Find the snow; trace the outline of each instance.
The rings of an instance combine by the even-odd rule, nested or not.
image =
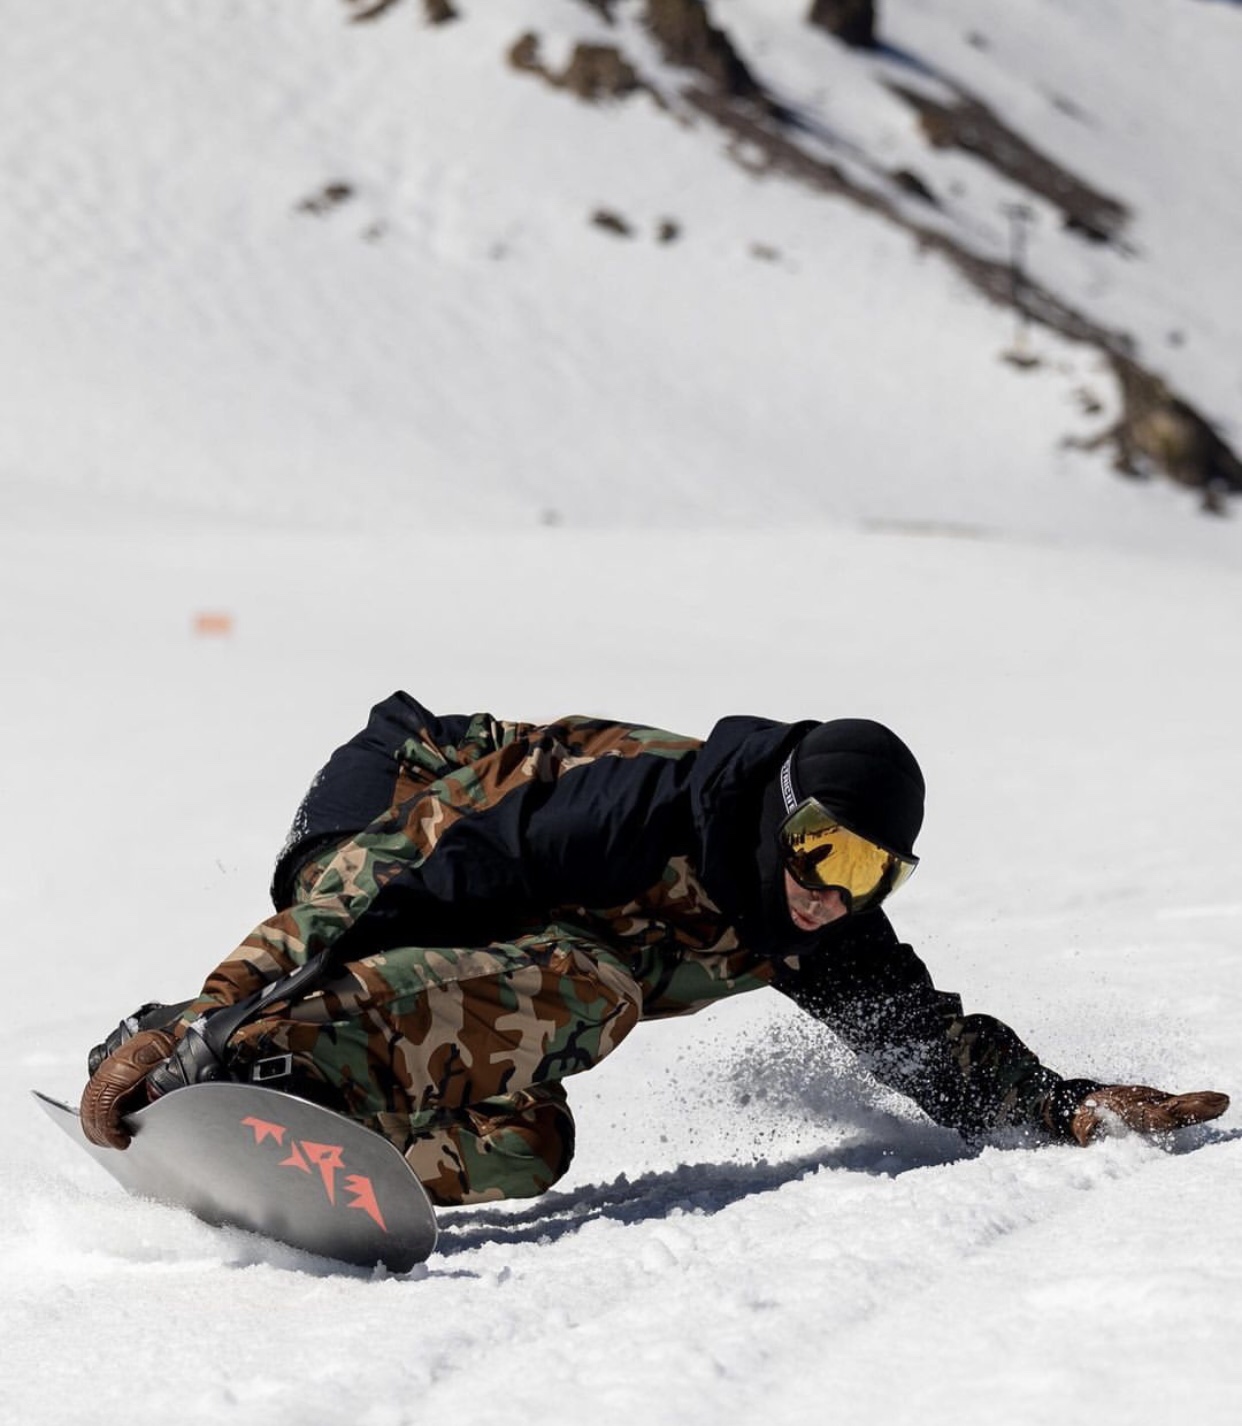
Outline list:
[[[581,1147],[569,1176],[543,1200],[444,1213],[440,1251],[408,1276],[351,1271],[127,1197],[44,1121],[28,1090],[77,1098],[86,1048],[143,999],[184,997],[264,912],[269,865],[308,777],[381,696],[405,686],[434,708],[528,718],[595,712],[703,734],[726,713],[883,718],[917,749],[931,788],[922,866],[892,911],[941,984],[1010,1024],[1056,1069],[1183,1090],[1241,1085],[1242,934],[1238,519],[1207,520],[1186,491],[1116,478],[1104,457],[1060,446],[1105,426],[1115,396],[1089,353],[1036,332],[1046,364],[1025,374],[1000,361],[1012,324],[876,219],[724,162],[718,136],[673,123],[646,99],[593,111],[504,66],[503,51],[524,27],[542,30],[550,60],[599,25],[585,5],[457,3],[465,19],[433,31],[413,4],[356,27],[328,0],[10,3],[0,64],[0,368],[7,399],[0,435],[0,655],[5,673],[0,890],[10,1027],[1,1041],[0,1421],[60,1426],[158,1410],[182,1421],[262,1426],[768,1421],[1223,1423],[1236,1417],[1242,1301],[1239,1111],[1167,1143],[1115,1137],[1086,1151],[997,1140],[973,1151],[868,1078],[843,1049],[776,995],[743,996],[692,1018],[640,1027],[617,1055],[571,1085]],[[949,73],[1135,209],[1130,258],[1037,240],[1041,276],[1154,347],[1176,323],[1185,343],[1160,348],[1170,374],[1227,429],[1242,381],[1233,333],[1242,186],[1229,180],[1242,101],[1229,79],[1242,10],[1181,0],[909,4],[886,6],[893,46]],[[913,142],[880,82],[894,58],[809,60],[796,3],[721,0],[720,20],[759,45],[779,82],[860,146]],[[974,174],[954,223],[1002,244],[987,178]],[[319,218],[296,207],[332,180],[354,183],[356,197]],[[642,229],[628,244],[590,227],[594,207],[616,206]],[[1076,128],[1041,92],[1071,96],[1094,117]],[[195,634],[202,613],[228,615],[232,633]],[[1107,408],[1088,419],[1074,393],[1087,383]],[[685,227],[668,247],[650,236],[663,215]]]

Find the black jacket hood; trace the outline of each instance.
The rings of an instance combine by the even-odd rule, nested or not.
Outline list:
[[[781,764],[800,739],[816,726],[812,721],[791,724],[747,716],[732,716],[717,722],[696,759],[690,782],[691,810],[698,843],[695,863],[708,894],[737,927],[744,942],[765,954],[781,954],[788,935],[798,937],[802,948],[810,938],[797,932],[785,907],[772,905],[771,884],[779,863],[774,832],[766,837],[763,813],[766,791],[775,785]]]

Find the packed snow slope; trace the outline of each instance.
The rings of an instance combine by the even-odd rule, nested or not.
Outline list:
[[[1042,366],[1005,363],[1013,323],[888,222],[736,164],[710,129],[679,124],[647,98],[594,109],[503,63],[517,33],[538,28],[549,63],[595,18],[570,0],[454,1],[462,20],[428,29],[412,2],[359,26],[328,0],[9,2],[0,64],[0,374],[0,605],[3,965],[10,1010],[1,1043],[0,1422],[52,1426],[152,1416],[243,1426],[677,1422],[1098,1423],[1233,1422],[1242,1385],[1240,1110],[1167,1143],[1117,1137],[1087,1151],[998,1140],[971,1148],[877,1086],[832,1038],[766,991],[634,1033],[613,1059],[571,1085],[581,1146],[569,1176],[542,1200],[446,1213],[438,1253],[406,1277],[350,1271],[126,1197],[37,1112],[29,1089],[77,1098],[88,1047],[142,1000],[186,996],[264,913],[268,868],[306,781],[378,698],[404,685],[433,707],[536,719],[583,711],[705,734],[721,715],[882,718],[918,751],[931,789],[921,868],[891,910],[942,986],[1010,1024],[1059,1071],[1242,1094],[1239,524],[1206,518],[1172,485],[1120,481],[1105,456],[1060,446],[1102,429],[1116,400],[1091,353],[1031,331]],[[1044,213],[1030,250],[1040,278],[1134,337],[1175,382],[1223,424],[1237,404],[1237,183],[1228,179],[1240,100],[1227,82],[1242,9],[1194,0],[888,4],[886,55],[845,58],[800,25],[801,2],[718,6],[790,104],[812,105],[836,142],[873,155],[882,137],[962,206],[943,219],[1003,245],[1002,193],[962,155],[917,153],[882,85],[888,64],[953,78],[1127,204],[1129,248],[1075,248]],[[597,206],[623,211],[643,234],[624,241],[588,221]],[[298,206],[335,182],[355,195],[317,215]]]
[[[641,573],[631,536],[558,530],[475,536],[448,603],[419,582],[433,555],[400,536],[5,535],[1,564],[5,815],[0,836],[9,1027],[0,1044],[2,1419],[59,1426],[169,1408],[183,1421],[281,1426],[479,1421],[774,1421],[1220,1423],[1236,1418],[1242,1300],[1239,1113],[1166,1144],[1116,1138],[1087,1151],[998,1141],[976,1152],[873,1084],[831,1038],[766,991],[687,1019],[640,1027],[609,1061],[571,1085],[581,1148],[569,1176],[541,1201],[444,1213],[441,1250],[404,1279],[354,1273],[127,1198],[34,1108],[30,1088],[76,1098],[88,1045],[145,998],[184,996],[262,914],[269,864],[309,773],[391,687],[407,685],[435,706],[537,718],[573,710],[640,718],[702,734],[724,712],[879,716],[919,750],[931,790],[922,866],[891,912],[942,985],[1008,1022],[1056,1069],[1185,1089],[1242,1087],[1239,691],[1235,648],[1242,584],[1238,571],[1019,541],[928,539],[827,528],[803,532],[644,535]],[[193,637],[193,614],[222,607],[234,616],[233,637]],[[861,590],[867,617],[843,617]]]

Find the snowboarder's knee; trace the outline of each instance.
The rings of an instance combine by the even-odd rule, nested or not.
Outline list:
[[[399,1146],[435,1204],[451,1206],[537,1196],[552,1186],[567,1171],[574,1152],[575,1125],[562,1085],[550,1082],[457,1111],[435,1111],[411,1116],[382,1114],[377,1126]]]

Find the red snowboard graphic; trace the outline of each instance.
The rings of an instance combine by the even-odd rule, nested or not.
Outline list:
[[[184,1208],[213,1225],[243,1228],[314,1253],[353,1264],[406,1271],[432,1253],[436,1239],[435,1217],[425,1191],[399,1152],[383,1138],[325,1108],[271,1089],[236,1083],[205,1083],[177,1091],[125,1118],[135,1138],[124,1152],[94,1146],[83,1136],[76,1111],[39,1093],[35,1096],[47,1113],[130,1193]]]

